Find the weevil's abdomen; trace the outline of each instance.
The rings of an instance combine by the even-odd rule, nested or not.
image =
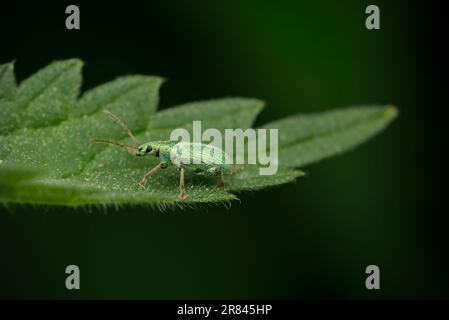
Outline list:
[[[179,167],[181,163],[187,168],[194,169],[197,173],[202,172],[213,175],[222,172],[226,174],[231,172],[232,162],[231,157],[222,150],[213,146],[200,143],[179,142],[171,149],[170,156],[170,161]]]

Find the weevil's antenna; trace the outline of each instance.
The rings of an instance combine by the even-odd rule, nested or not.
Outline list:
[[[95,138],[91,140],[92,145],[93,144],[111,144],[127,148],[130,153],[139,151],[138,150],[138,148],[134,146],[126,144],[123,144],[113,140],[101,139],[95,139]]]
[[[125,131],[132,140],[137,144],[138,144],[138,142],[134,135],[133,135],[131,131],[121,119],[111,112],[105,109],[104,108],[103,113],[108,116]]]

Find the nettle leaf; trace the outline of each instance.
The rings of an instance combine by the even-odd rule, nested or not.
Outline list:
[[[14,67],[12,63],[0,65],[0,126],[0,134],[11,128],[16,121],[15,118],[14,106],[13,101],[16,95],[17,89],[14,72]]]
[[[275,175],[265,176],[259,174],[260,165],[247,165],[226,179],[227,184],[226,191],[217,187],[218,180],[214,177],[205,177],[186,171],[186,189],[189,197],[183,202],[178,199],[179,173],[173,165],[155,175],[143,190],[138,187],[138,182],[147,171],[158,163],[158,159],[132,156],[123,149],[107,145],[90,145],[91,138],[104,138],[130,143],[129,139],[123,131],[102,113],[103,108],[112,111],[128,125],[140,142],[155,140],[168,140],[172,131],[177,128],[185,128],[192,134],[192,124],[194,120],[201,120],[202,131],[213,127],[224,133],[225,129],[239,128],[244,130],[251,127],[258,114],[263,108],[263,102],[256,99],[229,98],[189,103],[157,112],[159,88],[163,82],[163,78],[148,76],[126,76],[91,89],[78,98],[81,81],[82,61],[75,59],[53,62],[24,81],[17,88],[12,63],[0,65],[0,202],[74,206],[85,205],[102,205],[147,204],[162,208],[170,206],[189,206],[205,203],[225,203],[236,199],[235,192],[260,189],[293,181],[304,174],[296,168],[344,151],[357,145],[381,130],[394,118],[396,111],[391,107],[365,107],[329,112],[317,115],[295,116],[268,124],[262,127],[279,129],[279,169]]]
[[[11,98],[13,98],[15,94],[17,89],[15,79],[14,71],[14,67],[12,63],[10,63],[6,64],[0,65],[0,100]]]
[[[357,146],[385,128],[397,115],[397,109],[393,106],[360,106],[346,109],[329,111],[310,115],[297,115],[269,123],[263,126],[263,128],[275,128],[279,129],[279,161],[280,165],[291,167],[301,167],[321,160],[328,157],[341,153]]]

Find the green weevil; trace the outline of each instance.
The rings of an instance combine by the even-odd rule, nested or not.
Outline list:
[[[108,110],[103,110],[103,113],[110,117],[116,123],[120,126],[135,143],[135,146],[121,143],[113,140],[101,139],[92,139],[90,143],[97,144],[101,143],[106,144],[112,144],[121,147],[127,148],[129,152],[137,156],[142,156],[151,155],[161,159],[160,163],[145,174],[139,184],[140,188],[144,188],[146,183],[151,176],[161,169],[167,168],[169,163],[173,164],[178,168],[180,175],[179,190],[180,188],[179,199],[184,200],[187,196],[185,191],[184,176],[184,169],[191,169],[197,174],[220,176],[220,181],[219,188],[225,188],[224,176],[236,172],[232,169],[238,169],[232,167],[232,160],[229,155],[219,148],[209,145],[200,143],[165,141],[151,141],[140,145],[137,140],[125,123],[119,118]]]

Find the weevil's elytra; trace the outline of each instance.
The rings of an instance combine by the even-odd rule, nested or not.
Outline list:
[[[153,141],[135,146],[120,143],[112,140],[100,139],[93,139],[91,143],[102,143],[111,144],[126,148],[132,153],[137,156],[144,156],[151,155],[160,158],[161,162],[156,166],[147,172],[139,183],[143,189],[148,179],[160,169],[166,169],[169,163],[173,164],[178,168],[180,173],[179,194],[179,199],[184,200],[187,196],[185,191],[184,180],[184,170],[189,169],[198,174],[212,175],[221,177],[219,187],[224,189],[224,175],[232,173],[231,167],[232,159],[222,150],[216,147],[200,143],[164,141]],[[121,127],[137,145],[137,140],[124,122],[108,110],[102,111]]]

